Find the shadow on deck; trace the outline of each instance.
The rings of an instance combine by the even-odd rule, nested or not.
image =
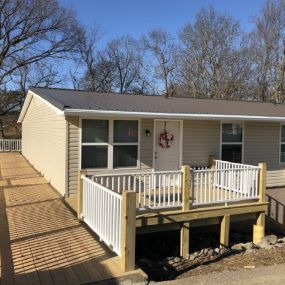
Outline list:
[[[79,284],[117,277],[124,275],[119,266],[118,257],[113,254],[101,243],[82,225],[65,205],[60,197],[40,174],[31,167],[19,153],[0,153],[1,178],[0,183],[0,244],[1,260],[0,264],[1,270],[0,285],[13,284]]]

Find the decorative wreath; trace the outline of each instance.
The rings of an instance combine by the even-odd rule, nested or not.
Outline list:
[[[165,130],[164,132],[160,134],[159,139],[159,145],[163,148],[170,148],[170,147],[173,142],[174,138],[174,136]]]

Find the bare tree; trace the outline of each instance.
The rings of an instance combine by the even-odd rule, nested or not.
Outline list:
[[[254,78],[252,86],[258,99],[262,101],[269,101],[282,102],[285,100],[284,87],[284,53],[285,47],[284,43],[285,35],[285,0],[280,0],[276,1],[268,0],[265,4],[259,15],[254,18],[255,30],[249,34],[251,53],[251,57],[254,68]]]
[[[232,98],[240,95],[249,76],[250,66],[248,62],[248,49],[243,44],[239,23],[230,16],[218,13],[213,7],[201,9],[196,16],[195,24],[186,24],[180,33],[180,38],[182,43],[182,47],[179,54],[179,72],[180,84],[184,87],[185,93],[190,96],[197,97],[224,98]]]
[[[175,60],[175,55],[177,47],[174,39],[171,34],[166,31],[159,29],[154,29],[146,34],[143,38],[144,45],[147,51],[151,53],[150,61],[153,62],[149,64],[152,71],[153,76],[161,82],[166,96],[171,95],[173,86],[175,82],[175,69],[176,65]]]
[[[64,82],[65,78],[60,71],[55,69],[56,64],[48,59],[43,61],[39,61],[30,65],[27,65],[23,67],[18,69],[15,73],[11,82],[14,86],[14,91],[2,91],[0,95],[0,108],[1,112],[0,121],[0,128],[1,136],[5,137],[13,130],[12,134],[17,132],[16,136],[19,137],[19,129],[16,125],[19,113],[23,103],[29,86],[40,87],[51,87],[60,84]]]
[[[72,11],[61,7],[56,0],[2,0],[0,3],[0,85],[1,89],[12,89],[11,81],[18,70],[24,67],[48,58],[62,58],[68,52],[73,51],[76,43],[81,36],[81,30]]]
[[[133,93],[139,90],[143,91],[145,87],[145,81],[142,70],[143,64],[143,50],[140,41],[136,40],[129,36],[124,36],[115,39],[108,43],[107,47],[105,51],[107,62],[111,63],[112,67],[112,86],[113,91],[117,91],[121,93]]]
[[[83,28],[83,35],[82,39],[78,44],[76,48],[77,52],[74,57],[76,63],[79,67],[80,70],[83,70],[83,74],[76,75],[75,72],[71,73],[71,77],[75,88],[81,88],[92,91],[111,91],[112,73],[112,65],[108,61],[104,53],[98,49],[98,44],[103,35],[102,29],[97,25],[92,28]]]

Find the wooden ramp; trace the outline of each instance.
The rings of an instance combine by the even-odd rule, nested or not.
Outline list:
[[[59,196],[39,173],[33,169],[19,153],[0,153],[0,168],[1,172],[0,189],[0,246],[1,260],[0,285],[11,284],[57,284],[61,285],[68,284],[80,284],[124,275],[118,265],[118,258],[102,245],[75,217],[65,205]]]

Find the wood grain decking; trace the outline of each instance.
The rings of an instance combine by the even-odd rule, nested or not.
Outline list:
[[[118,257],[114,256],[80,223],[62,201],[62,199],[39,173],[33,169],[19,153],[0,153],[0,168],[1,172],[0,189],[0,250],[1,256],[0,269],[0,285],[13,284],[79,284],[124,275],[118,265]]]

